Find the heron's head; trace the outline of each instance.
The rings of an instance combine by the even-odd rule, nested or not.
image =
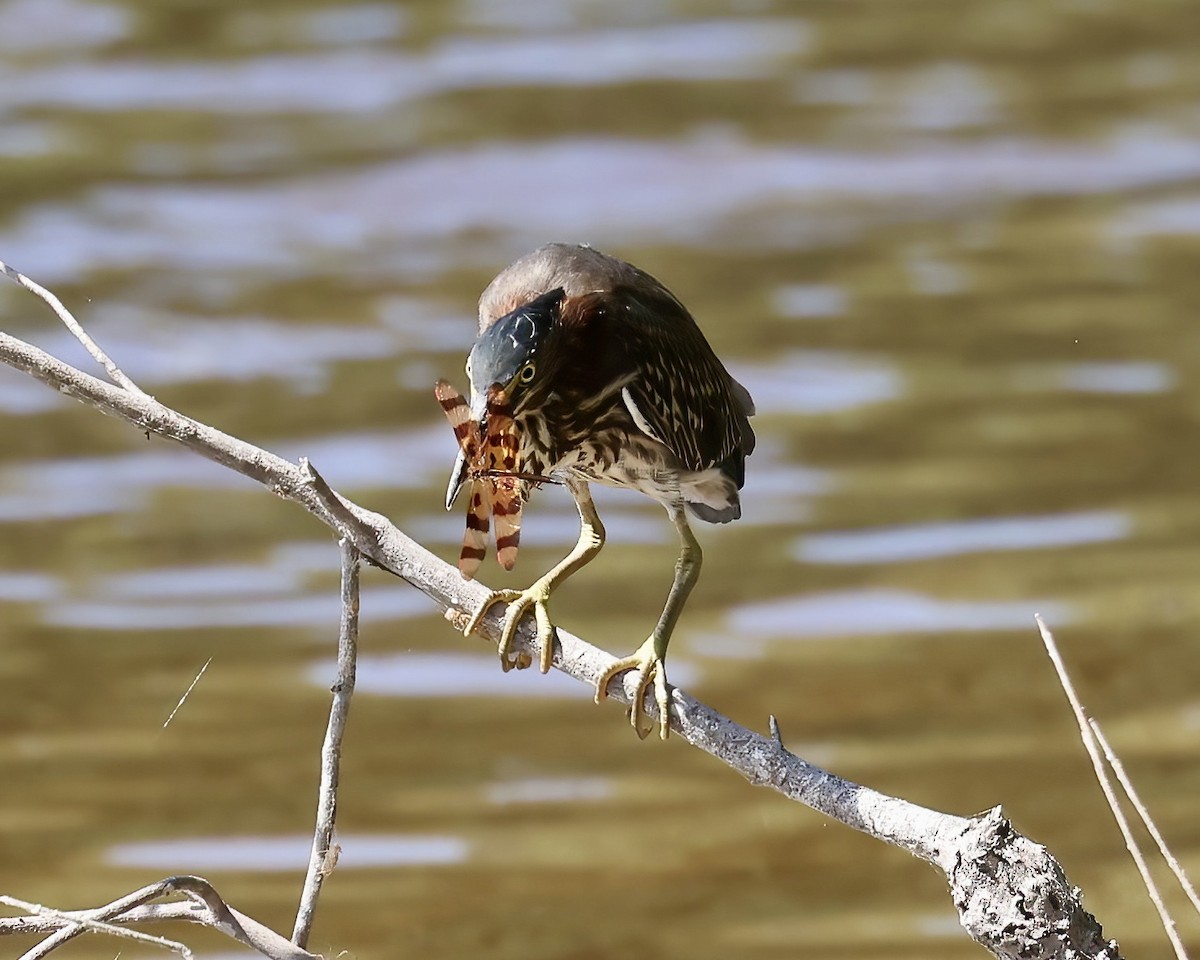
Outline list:
[[[505,395],[516,413],[534,396],[539,384],[544,382],[542,376],[547,344],[559,322],[564,292],[562,288],[557,288],[518,307],[489,325],[476,341],[470,353],[466,369],[470,379],[472,416],[486,429],[488,389],[494,387]]]
[[[490,324],[476,341],[470,353],[466,367],[471,386],[470,416],[479,426],[481,436],[488,435],[489,398],[496,390],[502,394],[514,416],[530,403],[537,405],[540,388],[549,381],[541,375],[547,370],[547,344],[553,342],[552,334],[559,323],[564,292],[562,288],[557,288],[525,303]],[[469,466],[465,454],[460,451],[447,488],[446,505],[449,510],[466,479]]]

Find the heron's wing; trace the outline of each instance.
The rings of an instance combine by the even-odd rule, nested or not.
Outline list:
[[[743,459],[752,451],[755,437],[747,419],[754,411],[749,393],[728,374],[689,313],[677,299],[656,282],[647,288],[617,287],[615,308],[624,312],[618,324],[625,347],[628,368],[638,372],[623,390],[624,400],[640,430],[667,446],[687,469],[700,470],[715,466],[725,466],[741,487],[743,476]]]

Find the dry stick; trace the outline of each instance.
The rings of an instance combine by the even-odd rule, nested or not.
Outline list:
[[[1073,888],[1048,851],[1015,832],[997,809],[969,819],[934,811],[842,779],[788,752],[779,738],[765,736],[741,726],[677,688],[672,691],[672,727],[682,739],[729,765],[752,783],[770,787],[846,825],[897,846],[940,867],[946,875],[960,919],[970,936],[1001,958],[1075,957],[1120,960],[1116,943],[1105,939],[1099,924],[1082,906],[1080,890]],[[16,338],[0,332],[0,360],[105,413],[172,440],[261,483],[280,496],[295,501],[338,532],[375,563],[408,581],[440,605],[458,626],[490,595],[487,586],[460,578],[458,571],[403,534],[386,518],[357,506],[329,489],[314,472],[184,416],[149,397],[114,388]],[[561,629],[553,665],[581,682],[593,687],[616,658]],[[636,693],[636,679],[626,674],[612,690],[611,698],[627,704]],[[496,643],[503,611],[494,610],[483,619],[479,634]],[[534,632],[527,620],[519,629],[515,649],[526,654],[533,652]],[[648,700],[648,716],[656,713]]]
[[[1174,922],[1167,911],[1120,805],[1083,706],[1078,697],[1061,658],[1051,632],[1039,615],[1034,616],[1045,647],[1075,716],[1081,739],[1093,766],[1096,777],[1131,855],[1178,958],[1187,960],[1187,953],[1177,933]]]
[[[309,864],[292,936],[292,942],[302,948],[307,946],[317,902],[324,879],[336,864],[336,849],[332,844],[336,817],[341,747],[355,683],[359,608],[359,551],[344,537],[339,543],[341,555],[341,613],[337,660],[337,674],[331,690],[333,696],[326,733],[321,753],[321,774],[315,834]]]
[[[1102,749],[1107,760],[1123,789],[1157,846],[1163,858],[1167,862],[1196,911],[1200,914],[1200,899],[1182,867],[1171,852],[1128,776],[1121,762],[1109,744],[1096,720],[1089,717],[1089,724]]]
[[[205,663],[200,669],[178,701],[176,705],[162,725],[162,729],[165,729],[173,720],[191,694],[211,663],[213,658],[210,656]]]
[[[32,292],[46,302],[71,332],[97,361],[103,366],[115,383],[132,392],[145,395],[143,391],[129,378],[116,365],[82,327],[54,294],[0,260],[0,270],[16,283]]]
[[[90,928],[120,935],[128,932],[110,925],[158,921],[187,921],[211,928],[258,952],[271,960],[322,960],[319,956],[295,945],[266,926],[228,906],[208,881],[195,876],[174,876],[142,888],[101,907],[83,911],[50,911],[30,917],[0,918],[0,935],[61,933],[65,942]],[[155,904],[149,901],[172,895],[184,895],[188,901]],[[0,898],[3,902],[20,903],[9,898]],[[45,956],[48,950],[35,956]]]
[[[34,917],[0,919],[0,934],[17,933],[30,933],[34,934],[63,932],[60,942],[65,942],[86,931],[89,923],[113,921],[162,894],[161,883],[142,888],[100,907],[83,911],[53,911],[43,907]],[[19,906],[21,902],[0,896],[0,901]]]
[[[35,915],[63,921],[66,925],[21,956],[18,960],[40,960],[71,939],[86,931],[101,932],[117,937],[159,946],[176,953],[188,960],[192,960],[193,954],[187,946],[177,941],[117,926],[89,917],[70,917],[57,910],[7,896],[0,896],[0,902]]]
[[[204,905],[206,916],[201,922],[274,960],[321,960],[318,956],[291,942],[268,927],[229,906],[206,879],[193,876],[175,876],[161,882],[173,891],[183,893]]]

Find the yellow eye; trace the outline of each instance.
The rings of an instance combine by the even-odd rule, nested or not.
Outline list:
[[[535,365],[532,363],[527,363],[520,372],[519,379],[521,383],[528,383],[532,381],[535,375]]]

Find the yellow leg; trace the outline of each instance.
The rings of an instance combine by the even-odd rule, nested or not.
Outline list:
[[[581,521],[580,537],[572,551],[552,569],[525,590],[493,590],[475,612],[464,631],[467,636],[476,630],[487,610],[498,602],[507,602],[498,650],[502,666],[506,672],[514,666],[529,665],[510,659],[511,647],[520,621],[532,607],[536,622],[540,669],[543,674],[549,671],[554,651],[555,629],[550,619],[546,605],[550,596],[559,583],[582,568],[598,554],[605,541],[605,532],[593,502],[586,482],[570,479],[565,482],[576,503]]]
[[[682,503],[671,505],[668,509],[681,541],[681,551],[676,563],[674,579],[664,609],[652,634],[633,654],[614,663],[598,680],[595,701],[599,703],[608,696],[607,688],[610,681],[619,674],[630,669],[636,670],[637,692],[630,709],[630,722],[638,736],[644,739],[653,727],[644,728],[642,721],[647,720],[645,698],[652,684],[658,712],[659,735],[663,741],[669,737],[670,701],[665,671],[665,657],[670,639],[684,605],[699,575],[702,563],[702,551],[687,522]]]

